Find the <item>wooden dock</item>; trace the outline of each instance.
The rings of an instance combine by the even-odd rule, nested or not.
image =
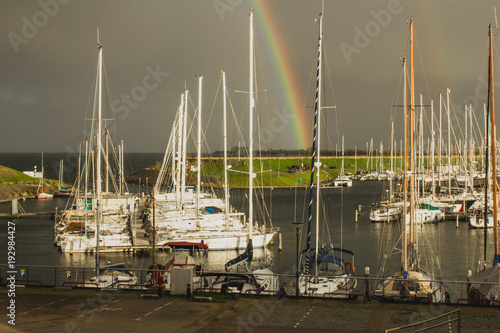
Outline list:
[[[51,219],[53,219],[55,215],[55,214],[54,210],[50,212],[27,212],[11,214],[9,213],[1,213],[0,215],[0,219],[20,219],[24,218],[43,217],[50,216]]]

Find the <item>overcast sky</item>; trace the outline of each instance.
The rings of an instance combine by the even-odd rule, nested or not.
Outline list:
[[[222,68],[226,69],[229,93],[236,117],[243,119],[243,127],[249,123],[243,112],[247,96],[234,90],[248,90],[248,27],[249,5],[255,5],[256,29],[256,48],[259,88],[266,91],[262,95],[263,127],[267,129],[267,142],[274,149],[302,149],[294,138],[298,134],[292,125],[294,115],[287,105],[287,96],[298,92],[283,90],[279,70],[273,67],[271,44],[282,45],[281,51],[290,62],[289,86],[297,87],[304,105],[313,105],[314,77],[318,26],[314,22],[321,10],[321,0],[247,0],[116,0],[112,1],[80,0],[48,0],[32,1],[2,0],[0,4],[2,38],[0,42],[0,106],[2,114],[0,152],[75,152],[84,137],[83,130],[94,83],[97,60],[96,27],[100,29],[105,68],[111,101],[115,101],[116,139],[123,139],[127,152],[161,152],[165,149],[175,113],[185,86],[189,89],[193,104],[197,104],[198,85],[196,74],[204,75],[203,115],[208,145],[212,151],[222,149],[221,96],[216,94]],[[446,0],[327,0],[325,5],[324,38],[327,72],[326,104],[336,104],[337,109],[327,109],[328,148],[336,148],[344,134],[346,147],[364,149],[372,137],[376,146],[383,140],[385,150],[389,149],[391,122],[395,118],[396,141],[402,136],[400,111],[390,105],[402,103],[401,58],[407,56],[408,20],[414,17],[416,38],[415,59],[416,94],[422,93],[426,106],[432,98],[438,111],[439,93],[446,95],[446,89],[450,87],[455,133],[463,123],[464,103],[473,104],[481,127],[487,68],[488,25],[494,22],[494,7],[500,1]],[[312,110],[304,107],[300,112],[304,128],[311,128]],[[230,146],[237,145],[236,129],[231,129]],[[265,21],[274,27],[271,32],[262,23],[265,15],[272,20]]]

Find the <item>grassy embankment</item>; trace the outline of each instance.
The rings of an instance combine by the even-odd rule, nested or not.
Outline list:
[[[273,187],[281,187],[304,186],[310,184],[311,170],[307,170],[297,171],[292,173],[288,171],[292,165],[303,166],[310,166],[311,162],[309,158],[296,157],[294,158],[272,158],[254,159],[253,168],[253,172],[257,174],[255,179],[254,186]],[[237,159],[230,159],[228,164],[232,165],[228,175],[229,186],[233,188],[238,187],[248,187],[248,159],[241,158],[239,162]],[[222,183],[223,173],[223,159],[205,158],[202,164],[202,173],[205,183],[210,183],[214,185]],[[322,163],[320,177],[321,181],[331,180],[335,178],[341,173],[342,159],[333,157],[324,157]],[[354,158],[344,158],[344,173],[350,172],[354,174],[357,165],[357,170],[366,170],[366,158],[358,158],[356,162]],[[387,159],[386,163],[389,163],[389,159]]]
[[[272,158],[254,158],[253,170],[256,175],[254,186],[265,187],[282,187],[305,186],[310,185],[311,170],[296,171],[292,173],[288,171],[292,165],[303,166],[310,166],[311,162],[310,158],[302,157],[274,157]],[[202,158],[202,181],[205,186],[223,187],[223,158]],[[230,188],[243,187],[248,187],[248,158],[230,158],[227,163],[232,166],[228,174],[228,180]],[[344,157],[344,172],[353,174],[357,171],[369,172],[369,170],[380,169],[380,158],[354,157]],[[320,159],[322,163],[320,177],[322,182],[336,178],[341,173],[342,163],[342,157],[325,156]],[[160,162],[156,165],[127,177],[127,181],[136,184],[141,177],[143,185],[147,176],[150,184],[154,184],[160,168]],[[393,161],[393,170],[400,173],[403,168],[402,158],[396,157]],[[188,185],[196,185],[196,173],[188,170],[187,176]],[[383,158],[384,169],[391,169],[391,160],[388,156]],[[196,159],[189,159],[188,165],[196,165]],[[453,165],[457,165],[459,159],[455,157],[451,160]],[[425,168],[430,166],[430,159],[425,159]],[[448,164],[447,159],[442,158],[443,164]],[[437,158],[435,164],[437,165]]]
[[[21,172],[4,166],[0,166],[0,201],[8,200],[19,197],[30,197],[36,195],[39,186],[40,180],[31,177]],[[44,182],[44,188],[46,192],[51,193],[57,190],[57,181],[45,179]]]

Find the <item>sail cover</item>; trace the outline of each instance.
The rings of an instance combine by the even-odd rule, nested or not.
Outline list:
[[[227,272],[231,267],[232,267],[246,261],[251,262],[253,257],[253,248],[252,239],[249,239],[245,252],[243,253],[237,257],[229,261],[225,264],[225,268]]]
[[[474,275],[469,278],[471,285],[469,293],[469,297],[480,299],[496,300],[500,300],[500,264],[495,265],[478,273]],[[494,283],[498,283],[497,285],[491,284],[485,284],[482,282]]]

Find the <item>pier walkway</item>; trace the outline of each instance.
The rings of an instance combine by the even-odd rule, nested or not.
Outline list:
[[[188,299],[184,296],[166,296],[154,299],[141,298],[141,291],[97,292],[93,290],[45,288],[17,288],[15,300],[15,326],[8,325],[6,315],[0,322],[1,332],[201,332],[322,332],[378,332],[425,320],[460,309],[460,331],[457,322],[438,328],[438,332],[498,332],[500,327],[500,309],[496,307],[483,308],[479,307],[447,305],[395,304],[372,302],[365,304],[361,301],[304,299],[242,296],[236,300],[227,295],[215,295],[211,301],[205,298],[198,300]],[[9,299],[5,291],[0,294],[0,304],[7,306]]]

